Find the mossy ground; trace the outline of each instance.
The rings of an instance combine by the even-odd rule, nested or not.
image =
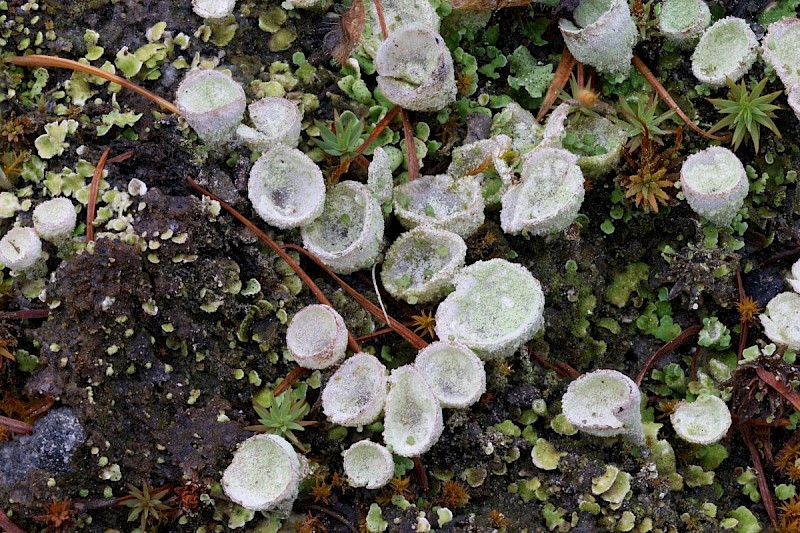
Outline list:
[[[245,193],[250,154],[242,150],[209,153],[167,116],[153,116],[151,103],[124,90],[115,96],[120,107],[144,114],[137,124],[96,137],[90,126],[112,110],[109,93],[97,86],[97,95],[70,112],[87,128],[47,168],[74,168],[80,157],[95,163],[107,145],[113,155],[131,151],[131,158],[109,166],[108,184],[124,191],[133,177],[150,187],[131,225],[147,249],[101,237],[92,251],[61,261],[52,247],[49,265],[56,277],[48,284],[50,319],[3,325],[23,349],[39,356],[39,366],[33,376],[6,362],[0,374],[6,397],[0,407],[7,415],[11,399],[51,395],[73,410],[89,435],[63,474],[32,470],[23,481],[0,486],[1,505],[28,531],[43,528],[32,520],[52,498],[96,503],[126,494],[125,484],[179,487],[191,478],[214,485],[255,418],[250,399],[295,367],[282,356],[286,317],[314,300],[291,271],[229,215],[212,216],[183,179],[192,176],[255,221]],[[800,163],[797,119],[786,109],[778,114],[783,140],[766,136],[760,156],[746,145],[738,154],[752,168],[746,230],[709,231],[681,200],[657,215],[641,212],[615,197],[613,175],[597,180],[587,192],[580,220],[566,233],[550,239],[503,236],[497,209],[487,209],[487,224],[469,239],[467,262],[496,257],[512,257],[541,279],[546,298],[545,331],[529,345],[545,359],[564,361],[582,373],[602,366],[634,375],[676,326],[684,328],[715,315],[732,329],[738,322],[734,270],[745,267],[745,290],[762,306],[781,289],[786,260],[763,263],[800,240],[800,190],[786,175]],[[652,469],[645,450],[551,429],[569,379],[544,368],[524,352],[504,364],[488,364],[488,394],[468,411],[445,411],[445,434],[422,460],[431,485],[426,494],[416,476],[406,497],[417,509],[383,503],[383,516],[392,531],[413,531],[422,509],[434,525],[444,480],[457,479],[468,489],[469,501],[449,505],[455,517],[441,531],[546,530],[611,531],[624,525],[626,512],[662,531],[714,531],[739,506],[750,508],[764,527],[769,522],[762,506],[743,493],[736,477],[753,463],[735,429],[722,444],[730,454],[709,479],[688,468],[699,463],[700,449],[677,441],[667,423],[659,436],[672,441],[686,486],[679,492]],[[41,52],[76,59],[86,54],[85,30],[96,29],[108,60],[126,45],[132,51],[146,44],[145,31],[163,20],[171,32],[192,36],[201,24],[186,1],[42,1],[38,10],[24,11],[33,3],[11,0],[5,13],[20,22],[7,25],[7,52],[19,48],[28,34],[55,32],[39,46]],[[362,117],[370,112],[336,85],[341,76],[322,51],[322,39],[335,23],[333,17],[301,11],[283,23],[297,34],[287,51],[270,51],[270,35],[259,29],[258,14],[271,7],[265,2],[240,0],[250,15],[237,15],[238,30],[225,47],[193,37],[184,57],[220,58],[252,95],[281,76],[269,67],[302,51],[317,73],[286,90],[316,96],[320,106],[305,119],[330,120],[334,109],[351,109]],[[523,7],[495,11],[488,25],[499,30],[460,38],[460,46],[485,64],[526,44],[534,60],[554,65],[562,49],[551,11]],[[1,139],[3,151],[30,150],[43,125],[57,119],[49,91],[72,76],[68,71],[51,70],[42,97],[22,99],[33,73],[3,65],[0,82],[16,89],[18,97],[0,101],[3,122],[26,119],[19,139]],[[637,50],[688,113],[708,125],[717,119],[713,109],[697,91],[686,53],[664,48],[658,38]],[[350,531],[344,521],[359,527],[378,492],[335,487],[329,501],[315,501],[306,484],[294,511],[317,515],[328,531]],[[318,401],[319,389],[310,389],[308,419],[321,421],[299,435],[311,448],[308,458],[332,472],[341,472],[341,449],[379,428],[345,432],[326,423]],[[617,507],[599,498],[597,515],[578,508],[609,463],[633,476],[630,496]],[[535,111],[539,101],[525,87],[509,88],[514,62],[476,74],[474,96],[510,94]],[[356,336],[381,326],[314,268],[308,268]],[[212,491],[218,503],[159,526],[161,531],[211,531],[228,523],[224,498]],[[415,113],[414,120],[430,125],[430,138],[457,147],[468,133],[465,116],[456,112],[451,119]],[[86,531],[131,530],[125,507],[110,507],[79,515],[79,527]],[[393,368],[411,361],[415,352],[391,334],[367,343]],[[566,454],[554,471],[537,470],[528,458],[538,435]],[[183,75],[167,60],[160,64],[161,78],[142,83],[169,99]],[[636,74],[622,84],[603,83],[603,96],[613,103],[619,95],[644,90],[644,81]],[[408,321],[421,309],[383,297],[393,315]],[[429,173],[446,169],[448,153],[430,150],[423,171]],[[760,440],[778,451],[792,432],[778,428]],[[346,277],[362,294],[374,293],[368,273]],[[689,373],[688,345],[658,364],[678,363]],[[688,132],[681,155],[705,147],[706,141]],[[753,3],[726,6],[752,20],[760,8]],[[9,310],[32,306],[18,294],[4,302]],[[791,480],[769,467],[766,476],[774,486]],[[664,384],[647,378],[643,392],[655,396]],[[629,280],[633,263],[646,264],[645,276]],[[239,289],[254,278],[261,290],[245,296]],[[298,231],[275,235],[286,242],[300,243]],[[534,401],[544,400],[547,412],[531,416]],[[642,315],[654,316],[658,328],[642,328]],[[110,465],[118,465],[121,477],[102,478]],[[402,230],[395,221],[386,228],[390,240]],[[354,164],[349,178],[364,178]],[[44,194],[42,187],[33,187],[34,201]],[[763,337],[756,325],[750,344]],[[0,220],[3,233],[14,219]],[[749,76],[759,80],[760,65]],[[628,289],[608,296],[619,285]]]

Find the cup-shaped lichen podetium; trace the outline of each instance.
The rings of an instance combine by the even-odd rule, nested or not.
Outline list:
[[[334,186],[327,194],[322,215],[309,225],[302,227],[303,244],[306,248],[337,273],[346,274],[371,266],[376,262],[383,245],[384,221],[382,209],[365,185],[352,181],[343,181]]]
[[[505,233],[516,234],[525,231],[535,235],[546,235],[556,233],[567,228],[576,217],[584,199],[584,179],[581,169],[577,164],[578,156],[564,149],[558,148],[539,148],[528,154],[524,163],[519,184],[509,189],[502,197],[501,226]]]
[[[438,307],[436,315],[436,333],[440,339],[459,342],[474,350],[482,360],[509,357],[524,343],[532,339],[543,324],[544,297],[540,282],[524,267],[501,259],[476,262],[465,269],[454,279],[456,288]]]
[[[454,233],[425,226],[420,226],[400,235],[387,251],[381,274],[383,285],[391,295],[411,303],[425,303],[437,300],[444,296],[451,285],[453,278],[464,266],[467,248],[463,239]]]
[[[207,145],[218,146],[231,140],[243,117],[246,101],[245,93],[241,86],[229,76],[221,72],[213,70],[192,70],[187,75],[176,90],[176,104],[181,114],[196,133]]]
[[[457,92],[452,57],[441,36],[427,26],[415,25],[404,27],[391,33],[381,45],[375,57],[374,65],[378,75],[377,80],[380,89],[389,101],[406,109],[427,112],[437,111],[453,103]]]
[[[691,155],[684,161],[681,171],[681,186],[687,201],[693,210],[720,227],[729,225],[740,208],[749,190],[749,182],[743,165],[736,155],[728,149],[720,147],[710,147],[702,151]]]
[[[477,357],[473,351],[463,344],[447,341],[438,341],[431,344],[419,352],[415,360],[414,365],[424,377],[443,408],[466,408],[476,402],[486,390],[486,375],[483,362]]]
[[[458,178],[446,174],[424,176],[396,186],[394,190],[393,201],[394,212],[401,224],[408,229],[424,225],[453,232],[464,238],[468,238],[485,220],[484,209],[485,205],[481,187],[476,176],[464,176]]]
[[[629,73],[634,47],[638,34],[627,0],[582,0],[573,12],[574,23],[567,19],[560,19],[559,28],[569,50],[579,62],[593,66],[601,73],[615,75]]]
[[[758,47],[758,41],[754,33],[745,20],[734,17],[727,17],[717,21],[704,32],[692,56],[692,70],[697,79],[704,83],[713,87],[722,87],[726,85],[726,79],[736,81],[749,70],[757,57]]]
[[[729,409],[723,400],[718,397],[703,393],[698,396],[694,402],[681,401],[671,415],[671,422],[677,434],[686,441],[695,444],[707,445],[715,443],[724,437],[731,425],[732,419]]]
[[[766,306],[765,314],[758,316],[764,328],[765,333],[769,339],[777,344],[786,345],[790,350],[800,351],[800,294],[793,292],[783,292],[774,297]]]
[[[365,353],[358,353],[347,359],[336,371],[328,381],[322,393],[322,405],[324,414],[335,424],[350,427],[356,427],[371,423],[378,418],[383,408],[387,393],[387,383],[386,368],[375,356]]]
[[[304,368],[315,369],[322,369],[330,367],[344,357],[347,348],[348,332],[342,317],[329,305],[316,304],[307,306],[296,313],[288,327],[286,337],[286,345],[298,365]]]
[[[711,17],[709,8],[704,0],[664,0],[661,5],[661,12],[659,18],[659,28],[668,40],[679,45],[690,44],[696,40],[710,23]]]
[[[383,437],[387,446],[393,453],[406,457],[418,456],[429,450],[438,440],[443,430],[443,416],[441,406],[420,371],[410,365],[405,365],[392,371],[390,378],[390,389],[386,399]]]
[[[615,370],[601,369],[583,375],[571,382],[562,399],[562,408],[565,418],[578,429],[588,434],[603,437],[623,436],[638,444],[644,443],[644,437],[640,407],[641,394],[637,384],[627,376]]]
[[[193,9],[196,14],[206,19],[218,19],[226,17],[232,14],[237,0],[193,0],[192,3]]]
[[[381,488],[391,480],[394,474],[394,463],[392,455],[386,447],[369,440],[362,440],[354,444],[343,453],[343,466],[349,485],[353,487],[365,487],[369,489]]]
[[[248,196],[257,214],[270,225],[283,229],[294,228],[308,225],[322,214],[325,200],[325,190],[324,179],[318,166],[307,156],[297,149],[280,144],[276,144],[259,158],[251,169],[248,184]]]
[[[222,487],[225,494],[230,500],[247,509],[258,511],[269,511],[274,510],[287,513],[298,495],[300,482],[303,476],[303,468],[300,458],[290,443],[278,435],[266,434],[259,434],[248,439],[241,443],[235,453],[232,461],[222,476]]]
[[[800,19],[792,17],[782,19],[769,25],[767,33],[762,42],[761,54],[764,60],[773,67],[786,88],[793,88],[800,83],[800,31]]]
[[[236,132],[240,140],[253,150],[264,151],[279,143],[292,147],[296,147],[299,141],[302,117],[297,103],[286,98],[274,97],[266,97],[250,104],[247,109],[254,128],[243,124],[239,125]]]

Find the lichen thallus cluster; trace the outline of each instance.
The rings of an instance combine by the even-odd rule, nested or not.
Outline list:
[[[738,358],[741,362],[726,366],[723,352],[730,344],[730,331],[715,318],[705,319],[702,326],[691,327],[673,334],[669,297],[652,297],[640,284],[640,280],[620,283],[619,291],[627,293],[622,301],[624,305],[634,292],[639,292],[637,298],[654,300],[651,309],[636,321],[636,327],[667,343],[647,361],[635,382],[612,374],[585,374],[579,381],[598,394],[618,379],[615,386],[631,388],[615,397],[609,392],[610,401],[632,412],[631,419],[611,421],[627,427],[594,427],[578,417],[573,419],[574,409],[581,409],[568,393],[564,397],[563,416],[553,418],[551,426],[557,434],[572,435],[578,430],[601,437],[625,435],[636,443],[642,443],[672,459],[656,463],[657,473],[674,486],[697,486],[710,485],[709,476],[713,479],[713,468],[684,469],[679,473],[675,466],[675,453],[667,441],[657,437],[657,430],[642,424],[639,408],[639,388],[647,371],[660,359],[690,341],[695,335],[699,336],[698,347],[691,362],[692,375],[688,380],[679,364],[673,364],[653,372],[654,390],[663,400],[659,405],[669,412],[677,433],[690,442],[703,445],[700,463],[714,464],[713,454],[722,453],[715,447],[719,436],[707,442],[689,432],[685,436],[679,419],[697,415],[688,411],[704,402],[710,405],[721,403],[720,396],[730,401],[732,413],[737,417],[743,439],[751,451],[759,480],[758,489],[771,521],[777,525],[776,512],[750,428],[796,424],[788,406],[800,409],[800,398],[794,388],[800,377],[793,363],[796,349],[792,344],[799,335],[791,329],[799,327],[796,319],[782,317],[781,312],[786,309],[798,309],[791,295],[784,298],[788,303],[774,306],[763,324],[771,339],[781,345],[776,348],[775,344],[746,348],[749,324],[759,311],[758,305],[739,287],[739,301],[734,304],[740,314]],[[657,22],[657,13],[650,2],[645,4],[637,0],[631,13],[623,2],[629,21],[623,17],[616,30],[622,35],[632,32],[630,48],[609,64],[597,57],[596,50],[601,43],[592,44],[586,49],[584,39],[572,40],[583,30],[569,21],[560,24],[567,46],[538,113],[543,118],[569,79],[572,94],[561,94],[565,104],[574,108],[570,113],[602,118],[623,131],[625,140],[621,150],[625,163],[615,181],[624,198],[643,211],[658,215],[660,207],[679,204],[677,180],[685,178],[684,192],[689,204],[696,212],[714,221],[716,205],[703,205],[702,201],[713,202],[717,198],[701,199],[697,208],[691,195],[692,175],[682,176],[676,171],[682,160],[679,154],[682,148],[684,125],[707,137],[732,142],[735,151],[749,138],[757,154],[761,147],[761,125],[781,137],[773,120],[780,91],[761,96],[767,82],[766,77],[748,92],[744,79],[738,86],[726,76],[730,92],[730,99],[709,99],[710,103],[727,116],[706,132],[689,119],[655,77],[632,51],[634,41],[652,39]],[[347,174],[352,161],[371,172],[380,157],[372,145],[398,114],[402,119],[406,151],[404,155],[409,183],[428,179],[419,175],[417,149],[407,108],[415,104],[406,93],[396,97],[403,100],[406,109],[396,104],[378,121],[364,140],[365,121],[350,110],[335,113],[331,126],[318,121],[314,124],[320,135],[314,142],[324,153],[339,160],[329,161],[328,186],[334,186]],[[321,303],[331,307],[331,303],[309,274],[288,251],[300,252],[320,268],[376,319],[387,323],[387,331],[395,332],[418,351],[428,347],[428,343],[421,338],[423,334],[433,338],[451,326],[437,324],[432,313],[423,310],[411,316],[412,322],[405,324],[389,315],[381,300],[378,306],[337,275],[338,270],[302,247],[295,245],[281,245],[231,206],[187,176],[189,185],[204,196],[212,199],[251,230],[300,277]],[[475,161],[468,161],[468,171],[461,176],[465,180],[480,175],[488,182],[492,179],[502,183],[504,211],[513,199],[517,218],[524,219],[526,202],[535,206],[536,197],[524,180],[515,175],[523,161],[533,167],[534,156],[525,156],[526,147],[511,144],[515,139],[502,140],[499,136],[480,139],[476,144],[475,152],[480,154]],[[308,382],[296,383],[311,374],[310,370],[298,367],[272,390],[265,401],[252,400],[259,424],[244,429],[286,438],[302,452],[309,452],[296,433],[315,422],[304,420],[313,409],[306,400]],[[129,484],[128,495],[113,500],[108,504],[130,508],[128,521],[138,522],[142,531],[153,525],[197,511],[201,499],[213,492],[213,488],[194,480],[176,489],[169,485],[154,489],[145,480],[140,488]],[[610,154],[613,147],[600,144],[604,141],[599,134],[567,132],[560,136],[547,137],[546,129],[541,145],[547,149],[561,150],[566,155],[540,161],[566,176],[582,172],[575,168],[588,169],[587,159],[598,158]],[[616,74],[619,69],[629,68],[632,63],[666,104],[668,109],[661,111],[655,95],[639,95],[634,99],[621,98],[618,106],[609,105],[583,78],[587,65],[592,65],[601,74]],[[592,495],[582,503],[580,510],[596,515],[600,512],[599,500],[619,506],[630,490],[631,476],[614,465],[607,465],[605,474],[592,479]],[[146,96],[173,113],[180,113],[179,107],[148,92],[124,78],[110,74],[104,70],[64,59],[39,56],[24,56],[7,59],[11,63],[22,66],[71,68],[112,81]],[[559,452],[552,443],[529,432],[527,436],[510,420],[496,426],[497,434],[527,438],[533,445],[532,455],[535,466],[542,471],[555,470],[566,452]],[[469,496],[465,483],[448,479],[436,484],[439,496],[431,499],[436,505],[430,507],[437,512],[440,526],[452,517],[452,511],[468,504]],[[86,502],[54,501],[35,520],[53,531],[66,531],[75,524],[77,515],[87,510]],[[452,340],[473,344],[469,347],[486,360],[504,356],[530,341],[541,326],[541,317],[525,325],[529,335],[520,341],[484,345],[465,334],[451,334]],[[394,503],[400,508],[412,505],[409,501],[416,493],[408,488],[409,478],[394,476],[376,500],[384,506]],[[317,473],[308,491],[316,504],[328,504],[333,489],[346,490],[337,473],[333,473],[330,485],[324,473]],[[775,467],[793,481],[798,478],[797,443],[790,440],[775,457]],[[790,531],[800,527],[798,504],[788,488],[775,493],[783,501],[781,523],[783,530]],[[30,155],[23,152],[7,152],[3,157],[1,179],[12,185],[21,177],[21,167]],[[546,502],[548,496],[539,479],[535,477],[509,486],[509,491],[519,494],[526,502],[534,497]],[[740,508],[730,512],[720,522],[725,529],[739,527],[743,531],[757,531],[753,525],[754,515]],[[501,272],[514,280],[512,271],[497,270],[497,258],[459,272],[459,279],[473,278],[485,282],[484,272]],[[87,240],[92,241],[91,230],[98,192],[97,188],[108,154],[108,150],[95,171],[87,216]],[[549,503],[543,507],[543,516],[549,528],[566,530],[571,526],[564,518],[566,512]],[[347,59],[357,46],[362,27],[358,28],[354,42],[346,44],[352,28],[340,27],[336,52]],[[9,121],[3,126],[2,135],[10,145],[26,132],[27,124],[23,121]],[[380,507],[374,503],[365,517],[365,528],[371,531],[382,531],[389,525],[382,521]],[[459,83],[442,88],[438,97],[446,98],[450,92],[464,94],[471,81],[465,65],[459,72]],[[454,282],[455,290],[447,300],[457,307],[459,297],[468,302],[458,310],[466,314],[474,304],[474,296]],[[510,528],[509,518],[502,511],[492,510],[487,513],[488,524],[500,529]],[[322,530],[325,526],[309,512],[296,526],[298,531]],[[418,483],[423,487],[428,483],[421,457],[405,458],[411,462]],[[5,361],[17,362],[9,348],[14,347],[14,339],[4,339],[0,345],[0,369]],[[347,345],[353,353],[362,353],[361,343],[376,336],[371,335],[358,339],[347,331]],[[527,347],[533,359],[540,361],[563,374],[578,373],[565,363],[549,364]],[[627,510],[614,518],[618,530],[624,530],[635,519],[633,511]],[[424,27],[413,39],[430,39],[440,49],[446,49],[439,36]],[[437,207],[430,203],[420,206],[418,217],[438,218]],[[10,428],[11,432],[22,433],[27,429],[20,420],[18,425],[3,418],[0,429]],[[396,194],[395,202],[408,212],[413,209],[413,198]],[[389,38],[380,3],[376,0],[374,4],[384,38]],[[534,421],[547,411],[535,406],[520,416]],[[386,83],[386,92],[393,89],[388,71],[379,68],[379,83]],[[503,361],[497,363],[498,380],[508,378],[510,366]],[[537,221],[523,220],[524,229],[537,236],[540,228]],[[53,141],[54,134],[42,142],[42,147],[56,150],[62,141]],[[730,216],[722,214],[728,224],[716,224],[723,227],[739,222],[733,218],[741,206],[740,202]],[[431,255],[442,258],[453,252],[440,245]],[[460,220],[448,228],[455,234],[473,232],[461,229]],[[346,227],[353,221],[350,213],[345,213],[337,220]],[[712,134],[725,127],[733,131],[728,137],[720,138]],[[422,511],[418,520],[419,527],[431,527]],[[428,281],[435,273],[430,269],[422,271],[422,282]],[[382,205],[378,212],[380,217],[392,208],[390,202]],[[437,67],[444,71],[453,67],[444,58]],[[568,208],[569,224],[557,231],[567,231],[575,216]],[[606,324],[609,330],[620,327],[616,321],[610,319]],[[412,276],[406,273],[401,282],[407,286],[412,283]],[[514,295],[502,294],[502,302],[512,301]],[[712,240],[717,230],[709,229],[705,237]],[[351,9],[343,20],[358,18]],[[571,78],[574,65],[578,66],[578,79]],[[404,453],[398,453],[395,462],[402,464]],[[328,510],[323,511],[341,521],[347,521]],[[668,121],[676,122],[674,129],[665,129]],[[603,386],[591,385],[591,379],[598,379]],[[400,373],[392,385],[399,389]],[[462,157],[469,159],[471,152],[466,149]],[[364,154],[374,153],[372,163]],[[419,85],[424,88],[428,80],[420,80]],[[501,472],[502,464],[491,466]],[[463,478],[470,482],[471,477],[465,472]],[[388,407],[386,424],[391,423]],[[669,144],[664,137],[675,136]],[[408,304],[417,304],[416,295]],[[4,513],[0,513],[0,520],[7,520]],[[506,6],[491,5],[489,9]],[[666,248],[663,255],[671,256]],[[593,39],[587,31],[586,39]],[[614,21],[603,21],[613,26]],[[737,177],[744,172],[733,172]],[[490,328],[485,322],[480,327]],[[64,124],[65,132],[71,126]],[[532,432],[530,424],[524,427]],[[676,123],[683,119],[683,126]],[[697,402],[685,402],[689,398]],[[686,523],[693,519],[687,516]],[[544,233],[555,233],[548,229]]]

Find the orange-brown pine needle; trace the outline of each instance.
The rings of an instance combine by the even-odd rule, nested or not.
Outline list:
[[[61,68],[80,71],[89,74],[97,76],[118,84],[143,96],[149,99],[163,108],[177,115],[181,114],[177,107],[171,102],[140,86],[124,78],[107,72],[97,67],[80,63],[76,61],[58,57],[42,55],[29,55],[25,56],[18,56],[7,58],[6,61],[18,66],[30,67]]]
[[[96,209],[96,205],[99,183],[107,160],[110,152],[110,148],[106,148],[101,157],[95,169],[91,184],[90,192],[87,209],[86,224],[86,243],[94,241],[94,224]]]
[[[557,99],[559,94],[565,87],[576,63],[576,60],[569,50],[565,46],[562,56],[538,113],[536,117],[536,121],[541,121],[545,116]]]

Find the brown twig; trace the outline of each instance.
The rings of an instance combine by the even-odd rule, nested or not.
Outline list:
[[[212,193],[208,191],[195,182],[191,177],[187,177],[186,179],[190,186],[200,193],[220,203],[221,207],[237,219],[266,244],[286,262],[309,288],[318,300],[322,303],[332,307],[332,305],[325,295],[303,269],[286,253],[284,249],[280,246],[271,238],[240,213]],[[361,352],[360,346],[353,335],[348,330],[348,344],[351,350],[355,353]]]
[[[86,242],[94,242],[94,228],[93,223],[95,219],[97,197],[100,180],[111,149],[107,147],[104,151],[95,169],[91,184],[88,202],[86,220]]]
[[[429,489],[429,484],[427,474],[420,456],[416,456],[411,458],[414,464],[413,471],[416,479],[423,492],[427,493]]]
[[[127,151],[122,153],[107,160],[107,164],[117,163],[122,162],[130,158],[134,155],[134,151]]]
[[[796,409],[800,411],[800,395],[794,389],[780,381],[771,373],[765,369],[760,367],[756,367],[756,371],[759,378],[775,390]]]
[[[312,504],[307,507],[309,508],[325,514],[337,520],[343,524],[351,531],[354,533],[358,533],[359,530],[348,521],[345,516],[331,509],[315,504]]]
[[[4,532],[9,533],[26,533],[25,531],[13,523],[2,509],[0,509],[0,527]]]
[[[700,347],[697,347],[692,357],[691,369],[690,374],[690,380],[695,382],[697,375],[697,371],[698,361],[700,357],[704,352],[704,348]]]
[[[381,29],[383,38],[385,40],[388,36],[388,31],[383,10],[382,5],[380,0],[373,0],[374,5],[376,9],[377,15]]]
[[[382,310],[365,297],[329,269],[322,261],[309,251],[299,246],[291,244],[285,244],[282,248],[287,249],[295,250],[305,255],[320,267],[366,310],[379,320],[386,321],[386,316]],[[399,335],[419,350],[428,346],[428,343],[400,322],[388,315],[389,326]]]
[[[542,366],[557,373],[560,377],[569,377],[573,379],[580,377],[580,373],[566,362],[558,361],[555,363],[550,363],[535,352],[534,350],[527,346],[524,346],[532,358],[535,360]]]
[[[410,182],[420,176],[420,167],[414,141],[414,136],[408,112],[403,108],[401,112],[402,117],[403,129],[407,155],[408,171],[408,178]]]
[[[51,312],[47,309],[27,309],[29,310],[7,311],[0,312],[0,319],[7,320],[17,320],[30,319],[47,318]]]
[[[782,260],[788,258],[792,258],[796,256],[800,256],[800,247],[796,247],[798,248],[794,248],[780,252],[769,258],[760,263],[757,268],[761,268]]]
[[[774,528],[777,532],[777,515],[771,489],[765,475],[757,448],[752,438],[750,430],[746,425],[741,425],[739,429],[751,455],[753,461],[757,476],[759,491],[766,511]]]
[[[311,372],[307,369],[296,365],[279,384],[272,393],[274,397],[280,396],[284,392],[292,387],[292,386]]]
[[[633,64],[670,108],[674,112],[693,130],[704,137],[715,140],[724,142],[730,140],[732,136],[731,134],[722,137],[709,133],[701,128],[690,119],[677,104],[666,89],[645,64],[637,55],[633,55]]]
[[[33,426],[24,422],[17,420],[13,418],[9,418],[4,416],[0,416],[0,425],[4,426],[12,432],[19,434],[30,434],[33,430]]]
[[[557,99],[560,93],[565,87],[577,61],[565,45],[564,50],[553,78],[549,86],[542,104],[536,116],[536,121],[541,121],[545,116]]]
[[[17,56],[8,58],[5,60],[18,66],[30,67],[61,68],[80,71],[89,74],[100,77],[112,82],[120,85],[145,97],[169,111],[177,115],[180,115],[178,108],[171,102],[140,86],[124,78],[107,72],[97,67],[80,63],[76,61],[58,57],[42,55],[29,55],[25,56]]]
[[[687,342],[691,338],[699,333],[702,328],[699,324],[687,328],[672,340],[668,342],[655,352],[651,356],[646,362],[636,377],[635,381],[637,385],[641,385],[644,377],[649,369],[659,360]]]
[[[370,133],[366,140],[356,149],[355,153],[359,155],[372,143],[375,141],[380,134],[398,114],[403,109],[399,106],[394,106],[376,125]]]

